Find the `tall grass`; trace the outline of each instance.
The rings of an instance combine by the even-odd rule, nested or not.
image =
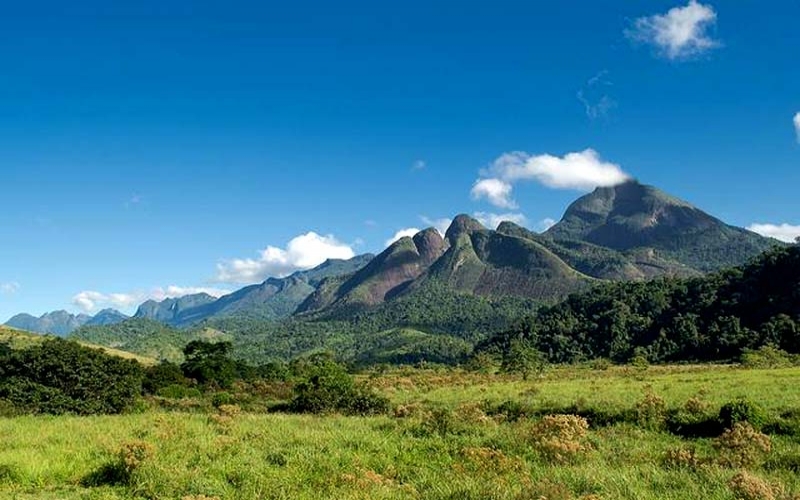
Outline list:
[[[800,410],[798,387],[800,369],[752,370],[706,367],[652,367],[647,370],[559,368],[533,380],[455,371],[397,370],[367,380],[392,400],[397,410],[392,415],[360,417],[241,413],[225,407],[225,415],[149,410],[139,414],[97,417],[29,416],[0,419],[0,498],[39,499],[306,499],[551,499],[692,499],[733,500],[750,491],[774,493],[773,499],[789,498],[800,493],[800,435],[786,433],[770,435],[771,450],[758,464],[748,466],[745,474],[720,460],[714,436],[688,440],[656,426],[640,426],[636,419],[636,406],[650,393],[664,399],[667,411],[683,408],[689,399],[710,417],[725,403],[744,396],[776,418]],[[574,428],[575,419],[549,419],[572,423],[551,429],[537,412],[569,407],[598,409],[630,416],[564,437],[564,449],[578,451],[567,460],[555,459],[560,427]],[[491,410],[510,400],[531,414],[515,419]],[[668,460],[676,451],[690,448],[697,460]],[[114,476],[115,468],[124,468],[128,473]],[[136,455],[125,463],[125,452]],[[546,442],[535,433],[547,432]]]

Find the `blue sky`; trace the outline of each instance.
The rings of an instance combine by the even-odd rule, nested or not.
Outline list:
[[[216,293],[312,264],[323,257],[380,251],[399,230],[443,223],[457,213],[479,214],[489,223],[504,213],[536,229],[561,216],[568,203],[593,187],[630,175],[690,201],[727,222],[788,237],[800,233],[797,188],[800,183],[800,118],[792,120],[800,110],[800,3],[751,1],[481,2],[307,2],[231,2],[27,2],[7,7],[0,21],[0,166],[3,200],[0,212],[0,321],[20,311],[38,314],[61,307],[75,312],[113,306],[130,312],[138,300],[209,288]]]

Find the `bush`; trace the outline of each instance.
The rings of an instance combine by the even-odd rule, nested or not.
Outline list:
[[[741,471],[732,478],[728,484],[735,496],[739,500],[776,500],[783,497],[783,488],[777,487],[770,484],[757,476],[753,475],[746,471]]]
[[[176,384],[160,388],[156,393],[157,396],[170,399],[199,398],[203,395],[199,390],[199,389]]]
[[[582,417],[574,415],[548,415],[532,426],[527,434],[528,440],[541,455],[550,461],[559,463],[568,462],[589,449],[586,440],[588,433],[588,422]]]
[[[655,430],[663,428],[666,420],[666,404],[663,398],[653,392],[648,390],[642,400],[637,403],[636,407],[637,423],[644,428]]]
[[[133,407],[142,390],[143,369],[137,362],[120,358],[61,339],[48,339],[40,344],[21,350],[10,352],[0,359],[0,399],[4,399],[25,412],[58,414],[63,413],[89,414],[108,413],[120,413]]]
[[[302,413],[325,413],[339,411],[349,414],[366,415],[386,412],[389,408],[389,400],[362,386],[356,385],[352,377],[347,373],[343,367],[326,356],[319,356],[310,360],[310,365],[305,365],[304,370],[307,374],[306,378],[302,380],[295,386],[294,397],[289,406],[290,411]]]
[[[779,368],[792,366],[794,361],[793,356],[786,352],[772,345],[766,345],[756,350],[744,349],[740,359],[742,365],[749,368]]]
[[[733,467],[745,467],[759,464],[771,450],[771,441],[769,437],[759,432],[747,422],[738,422],[732,428],[727,430],[714,442],[714,446],[720,454],[719,461],[722,465]]]
[[[180,367],[176,364],[165,361],[145,369],[144,378],[142,384],[142,389],[145,394],[158,394],[163,388],[178,386],[186,386],[188,381],[184,376]]]
[[[218,409],[224,405],[231,405],[235,404],[235,400],[234,396],[227,392],[217,392],[212,396],[211,401],[213,407]]]
[[[757,404],[745,398],[741,398],[727,403],[721,407],[718,418],[721,425],[725,428],[732,428],[734,424],[741,422],[747,422],[757,429],[761,429],[768,421],[768,417],[764,409]]]

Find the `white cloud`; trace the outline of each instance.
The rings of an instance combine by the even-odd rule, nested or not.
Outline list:
[[[785,223],[781,224],[755,223],[747,227],[747,229],[753,232],[782,241],[792,243],[796,241],[796,238],[800,237],[800,225],[792,225]]]
[[[192,294],[205,293],[214,297],[218,297],[228,294],[230,290],[208,287],[184,287],[172,285],[165,287],[156,287],[148,291],[136,291],[124,293],[106,293],[90,290],[82,291],[72,297],[72,303],[84,311],[88,313],[107,307],[112,307],[126,310],[138,305],[148,300],[162,301],[168,298],[176,298]]]
[[[794,116],[793,121],[796,134],[798,143],[800,143],[800,112],[797,112]]]
[[[474,200],[478,200],[485,198],[493,205],[501,208],[512,209],[517,208],[517,204],[511,197],[513,187],[509,182],[496,178],[477,179],[471,190],[471,195]]]
[[[667,13],[638,18],[634,22],[632,28],[626,31],[626,35],[633,40],[647,43],[656,47],[661,55],[670,59],[683,59],[701,54],[721,45],[719,41],[712,38],[708,33],[708,29],[716,23],[717,15],[713,8],[709,5],[703,5],[695,0],[691,0],[685,7],[673,7]]]
[[[406,228],[398,230],[394,235],[385,242],[385,247],[389,246],[398,240],[402,238],[407,236],[412,237],[420,231],[420,229],[412,227],[410,228]]]
[[[421,221],[428,226],[435,228],[443,237],[452,222],[452,219],[448,218],[430,218],[424,215],[420,217]]]
[[[19,283],[15,282],[6,282],[4,283],[0,283],[0,294],[9,295],[15,294],[19,291],[20,287]]]
[[[285,249],[269,246],[263,250],[258,258],[233,259],[223,261],[217,264],[216,282],[246,284],[260,282],[269,277],[282,277],[299,270],[312,268],[331,258],[340,259],[350,259],[356,255],[350,245],[340,242],[332,235],[320,235],[314,232],[309,232],[298,236],[289,241]]]
[[[481,224],[491,229],[495,229],[499,226],[501,222],[506,221],[512,222],[518,225],[523,226],[528,223],[525,215],[521,213],[501,213],[501,214],[485,212],[475,212],[473,215]]]
[[[540,232],[544,232],[557,223],[556,219],[548,218],[544,218],[535,225],[535,229]]]
[[[512,197],[513,183],[525,180],[534,180],[548,187],[558,189],[572,189],[588,191],[596,187],[612,186],[624,182],[630,178],[619,165],[601,160],[597,152],[589,148],[580,152],[567,153],[563,158],[545,154],[532,156],[524,152],[515,152],[505,153],[499,157],[486,169],[480,173],[484,178],[477,180],[472,189],[471,194],[473,199],[485,198],[492,204],[501,208],[518,208]]]
[[[424,170],[427,166],[426,162],[423,160],[417,160],[412,163],[411,170],[414,171]]]

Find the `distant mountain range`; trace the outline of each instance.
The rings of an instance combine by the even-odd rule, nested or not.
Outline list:
[[[80,327],[85,325],[90,326],[95,325],[99,326],[115,324],[126,320],[130,317],[114,309],[104,309],[93,316],[82,314],[75,315],[62,310],[46,313],[39,317],[23,313],[14,316],[5,323],[6,326],[37,333],[49,334],[59,336],[65,336]]]
[[[727,224],[684,201],[634,180],[612,187],[599,188],[571,203],[560,221],[544,233],[537,233],[510,222],[502,222],[496,230],[487,229],[469,215],[457,215],[443,237],[433,227],[396,241],[377,256],[366,254],[347,260],[329,260],[314,269],[297,272],[285,278],[271,278],[219,298],[199,294],[142,303],[133,318],[153,320],[179,328],[217,318],[236,317],[275,320],[291,317],[345,317],[435,287],[462,294],[484,297],[517,297],[551,303],[604,280],[639,280],[657,276],[692,276],[743,263],[780,242]],[[59,311],[37,318],[22,314],[10,319],[7,325],[32,331],[65,335],[82,326],[113,325],[128,318],[115,310],[105,310],[92,317]]]

